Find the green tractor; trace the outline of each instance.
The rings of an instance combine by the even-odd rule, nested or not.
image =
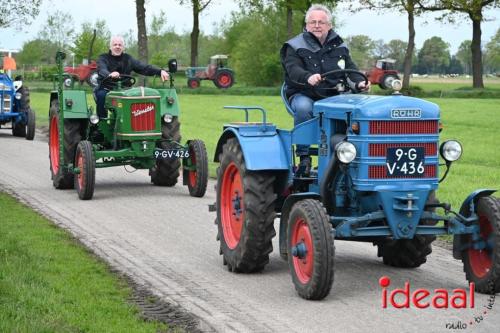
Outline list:
[[[49,151],[50,167],[53,185],[57,189],[67,189],[76,188],[80,199],[88,200],[93,197],[95,182],[95,169],[116,166],[130,166],[136,169],[148,169],[153,185],[170,187],[176,184],[182,167],[184,185],[188,185],[190,196],[201,197],[205,195],[208,178],[208,167],[207,154],[204,142],[196,139],[187,141],[185,145],[181,145],[178,98],[173,83],[172,75],[178,69],[175,59],[169,60],[170,86],[159,89],[143,87],[124,88],[122,84],[126,79],[133,85],[135,77],[123,75],[117,80],[117,89],[109,92],[106,97],[105,106],[109,116],[101,120],[87,104],[86,91],[74,89],[74,85],[68,74],[63,72],[64,52],[57,52],[56,59],[58,70],[54,84],[55,88],[50,97],[49,128]]]

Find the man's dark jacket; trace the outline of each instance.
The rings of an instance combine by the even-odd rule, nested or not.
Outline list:
[[[128,54],[123,53],[119,56],[113,56],[110,51],[107,53],[101,54],[97,60],[98,82],[100,86],[104,78],[108,77],[110,73],[115,71],[121,74],[130,75],[132,71],[142,75],[148,76],[159,75],[161,74],[161,69],[154,66],[145,64],[134,58]],[[101,88],[112,90],[117,84],[111,79],[106,80]]]
[[[316,36],[309,32],[304,32],[291,39],[284,44],[280,53],[282,64],[285,70],[285,83],[287,87],[286,94],[289,98],[299,92],[315,100],[338,94],[337,90],[329,89],[323,89],[334,87],[338,82],[341,75],[336,76],[334,75],[328,76],[325,81],[320,82],[317,86],[313,87],[307,83],[307,79],[312,75],[317,73],[321,74],[336,69],[341,69],[342,64],[345,69],[357,69],[349,54],[349,50],[341,38],[332,30],[330,30],[323,45],[319,41]],[[353,85],[364,80],[360,75],[352,74],[350,75]]]

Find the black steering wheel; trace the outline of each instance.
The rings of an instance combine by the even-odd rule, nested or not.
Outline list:
[[[109,80],[111,80],[117,84],[118,88],[122,88],[123,85],[129,86],[133,86],[136,82],[136,78],[130,75],[124,74],[120,74],[120,76],[116,78],[114,78],[110,76],[105,77],[101,82],[101,86],[102,85]]]
[[[335,90],[341,92],[351,91],[352,92],[356,92],[348,83],[348,78],[350,78],[350,75],[355,74],[360,76],[364,79],[365,85],[368,85],[368,77],[362,72],[357,70],[351,69],[336,69],[321,74],[321,79],[325,79],[330,76],[335,75],[335,80],[338,80],[337,85],[329,87],[324,86],[320,87],[317,85],[312,87],[320,97],[329,97],[321,95],[318,90]],[[339,87],[338,84],[340,84],[346,90],[339,91]]]

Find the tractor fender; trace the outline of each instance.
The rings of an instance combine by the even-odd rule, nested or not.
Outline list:
[[[460,210],[460,214],[463,216],[468,217],[477,210],[477,203],[479,198],[489,196],[497,191],[493,189],[480,189],[471,193],[464,201],[461,206]],[[463,246],[467,241],[467,235],[461,234],[455,234],[453,238],[453,257],[456,259],[462,259],[462,250]],[[472,208],[472,203],[474,204]]]
[[[289,157],[284,146],[282,141],[277,133],[273,135],[256,133],[252,135],[241,135],[239,128],[227,127],[219,139],[217,145],[214,157],[214,162],[219,162],[219,156],[222,152],[222,148],[226,141],[231,138],[237,138],[239,144],[243,153],[246,169],[254,171],[261,170],[284,170],[288,171],[290,167]]]
[[[290,211],[295,203],[302,200],[309,199],[315,199],[320,200],[320,196],[318,193],[310,192],[299,193],[290,195],[286,198],[284,203],[281,209],[280,226],[279,233],[279,246],[280,256],[285,260],[287,260],[287,254],[288,256],[287,247],[287,237],[288,219]]]

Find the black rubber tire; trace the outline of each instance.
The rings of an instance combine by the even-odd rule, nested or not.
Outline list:
[[[221,69],[216,72],[214,80],[213,79],[214,84],[217,88],[224,89],[230,88],[234,83],[234,75],[232,71],[225,69]],[[227,80],[227,81],[223,79],[224,78],[228,79]]]
[[[392,74],[387,74],[383,76],[379,84],[379,86],[383,89],[392,89],[392,81],[400,78],[396,75]]]
[[[378,247],[378,257],[383,257],[383,263],[390,266],[404,268],[415,268],[420,266],[426,262],[426,258],[432,251],[431,243],[437,238],[433,235],[417,235],[412,239],[407,239],[389,240],[376,244]],[[427,204],[439,202],[438,201],[435,196],[435,191],[430,192]],[[425,220],[421,223],[424,225],[432,225],[437,222],[430,220]],[[435,211],[434,207],[433,209],[429,209],[429,211]]]
[[[27,115],[26,134],[26,140],[33,140],[35,135],[36,122],[35,113],[30,107],[27,111]]]
[[[208,181],[208,160],[206,148],[204,142],[196,139],[189,142],[189,150],[191,162],[194,157],[195,172],[190,171],[186,172],[187,179],[187,183],[190,195],[194,197],[202,197],[205,195]]]
[[[165,186],[172,187],[177,183],[180,173],[179,168],[180,170],[181,163],[179,159],[158,159],[155,166],[150,169],[151,182],[157,186]],[[179,117],[173,117],[172,122],[168,123],[162,122],[162,139],[169,139],[178,142],[181,140]],[[158,142],[158,147],[164,149],[172,148],[172,144],[165,141]]]
[[[479,198],[477,206],[477,213],[480,219],[482,219],[491,226],[491,237],[493,237],[493,249],[488,254],[491,261],[491,266],[484,276],[478,276],[472,268],[468,251],[469,249],[462,251],[462,257],[463,267],[467,281],[475,283],[475,290],[481,293],[490,294],[494,294],[500,292],[500,199],[491,196]],[[484,231],[482,227],[480,231]]]
[[[80,174],[74,176],[74,186],[78,194],[80,200],[90,200],[93,196],[95,185],[95,159],[93,149],[91,142],[86,140],[83,140],[78,143],[75,155],[75,160],[74,165],[80,167]],[[78,164],[79,156],[83,157],[82,158],[81,165]]]
[[[51,150],[52,132],[52,121],[53,117],[59,124],[59,104],[57,100],[52,100],[49,115],[49,155],[51,178],[53,182],[53,186],[57,189],[74,189],[74,174],[59,166],[55,173],[52,166]],[[73,163],[77,146],[82,137],[82,127],[79,121],[72,120],[64,120],[64,158],[66,163]],[[59,157],[53,157],[59,161]]]
[[[187,82],[188,89],[189,88],[194,89],[199,88],[201,84],[200,83],[200,79],[194,78],[189,78]]]
[[[223,256],[223,263],[228,266],[228,271],[246,273],[261,271],[269,261],[269,254],[273,251],[272,239],[276,234],[274,227],[275,207],[277,196],[274,192],[274,184],[276,177],[270,172],[255,172],[247,171],[241,148],[236,138],[230,138],[223,146],[221,154],[219,155],[220,165],[217,171],[216,197],[218,234],[217,238],[220,242],[220,252]],[[231,165],[237,168],[242,186],[243,206],[241,213],[243,215],[241,233],[237,242],[232,248],[228,246],[223,225],[229,222],[222,220],[224,213],[221,208],[221,199],[223,179],[226,169]]]
[[[15,123],[13,121],[12,126],[12,135],[18,137],[25,137],[26,135],[26,124],[25,124],[21,122]]]
[[[97,79],[98,75],[98,73],[97,71],[94,71],[90,72],[88,77],[86,79],[87,84],[93,88],[96,88],[98,85]],[[80,83],[82,83],[81,81]]]
[[[334,278],[334,257],[335,253],[333,237],[331,233],[332,229],[326,210],[318,200],[310,199],[306,199],[295,203],[291,210],[288,222],[288,233],[287,237],[288,251],[288,261],[293,283],[297,292],[302,298],[310,300],[320,300],[324,298],[329,294],[333,284]],[[293,244],[294,234],[298,223],[306,224],[311,238],[312,249],[307,249],[307,254],[313,257],[312,274],[307,277],[307,281],[301,281],[297,269],[297,263],[300,259],[292,254],[292,249],[297,243]]]

